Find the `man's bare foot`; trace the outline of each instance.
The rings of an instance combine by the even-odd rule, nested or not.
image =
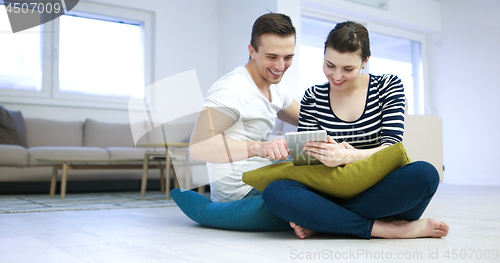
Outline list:
[[[409,221],[394,219],[376,219],[372,229],[371,237],[394,238],[411,238],[426,237],[439,238],[447,236],[449,230],[449,226],[445,223],[432,219],[422,219],[414,221]]]
[[[316,231],[310,230],[302,227],[292,222],[290,222],[290,226],[293,228],[295,233],[299,238],[304,239],[309,237],[317,233]]]

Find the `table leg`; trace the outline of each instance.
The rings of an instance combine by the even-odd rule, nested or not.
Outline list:
[[[58,167],[59,169],[58,165],[53,165],[53,169],[52,173],[50,189],[50,198],[53,198],[55,194],[56,185],[57,179]]]
[[[68,163],[64,163],[62,168],[62,172],[61,189],[61,200],[64,200],[65,198],[66,189],[67,181],[67,175],[69,166]]]
[[[176,188],[180,188],[178,181],[177,174],[176,175],[175,170],[173,176],[174,183],[174,187]]]
[[[205,185],[201,186],[199,186],[198,189],[198,193],[202,195],[204,194],[205,190]]]
[[[164,169],[160,169],[160,185],[162,195],[164,192],[165,194],[165,173]]]
[[[171,161],[171,157],[169,152],[167,148],[166,150],[166,179],[165,177],[166,183],[165,181],[166,187],[166,192],[165,190],[166,196],[166,200],[169,200],[170,198],[170,193],[169,195],[170,189],[170,177]]]
[[[141,186],[141,198],[144,198],[147,184],[147,180],[149,161],[149,154],[147,153],[145,153],[143,165],[143,172]]]
[[[191,180],[190,169],[189,156],[186,156],[186,176],[185,181],[186,185],[186,189],[191,189]]]

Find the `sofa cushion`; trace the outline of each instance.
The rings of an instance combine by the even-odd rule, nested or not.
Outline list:
[[[26,118],[25,121],[27,133],[27,147],[48,146],[82,146],[83,138],[83,122],[79,121],[59,121],[43,119],[32,119]]]
[[[112,147],[134,147],[134,143],[131,130],[130,124],[109,123],[99,122],[91,119],[87,119],[84,125],[84,129],[83,146],[92,147],[99,147],[103,148]]]
[[[96,147],[66,147],[62,146],[56,147],[44,146],[46,147],[33,147],[28,149],[29,153],[29,165],[32,166],[47,165],[51,165],[55,163],[49,162],[40,162],[36,159],[62,158],[67,159],[108,159],[110,154],[104,149]]]
[[[26,129],[24,119],[20,111],[13,111],[5,109],[4,107],[0,105],[0,144],[18,145],[24,147],[27,145],[26,140]]]
[[[21,146],[15,145],[0,145],[0,165],[9,166],[18,166],[23,167],[28,165],[28,150],[25,148]]]

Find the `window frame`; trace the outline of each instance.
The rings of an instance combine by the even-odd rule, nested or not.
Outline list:
[[[42,91],[0,89],[0,102],[37,105],[58,106],[64,106],[88,108],[119,109],[128,110],[130,98],[125,97],[73,94],[59,91],[59,19],[55,19],[40,26],[42,75]],[[154,13],[146,11],[97,3],[85,2],[80,1],[72,10],[66,13],[68,15],[97,19],[114,22],[120,22],[134,24],[138,24],[141,28],[141,34],[143,50],[144,80],[144,98],[151,102],[154,95],[152,89],[146,89],[147,85],[151,84],[154,78],[153,71],[154,17]],[[21,34],[24,32],[19,32],[15,34]]]
[[[424,34],[392,26],[382,24],[364,19],[360,19],[331,13],[303,7],[301,10],[301,16],[332,22],[352,20],[362,24],[370,31],[395,37],[407,39],[411,41],[420,42],[420,54],[416,53],[415,49],[412,48],[412,68],[416,69],[419,74],[419,78],[414,78],[414,89],[413,93],[414,105],[412,105],[414,112],[413,114],[425,114],[428,110],[428,100],[426,97],[428,85],[427,62],[427,36]],[[420,61],[415,61],[415,57],[420,55]],[[367,65],[367,70],[369,71],[369,62]],[[415,67],[416,63],[420,66]]]

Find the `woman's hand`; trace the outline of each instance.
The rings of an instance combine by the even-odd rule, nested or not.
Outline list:
[[[320,161],[327,166],[331,167],[335,167],[347,164],[353,161],[352,160],[350,152],[357,150],[352,146],[345,142],[339,144],[328,135],[327,138],[329,142],[307,142],[304,148],[307,154],[312,156],[316,158]]]

